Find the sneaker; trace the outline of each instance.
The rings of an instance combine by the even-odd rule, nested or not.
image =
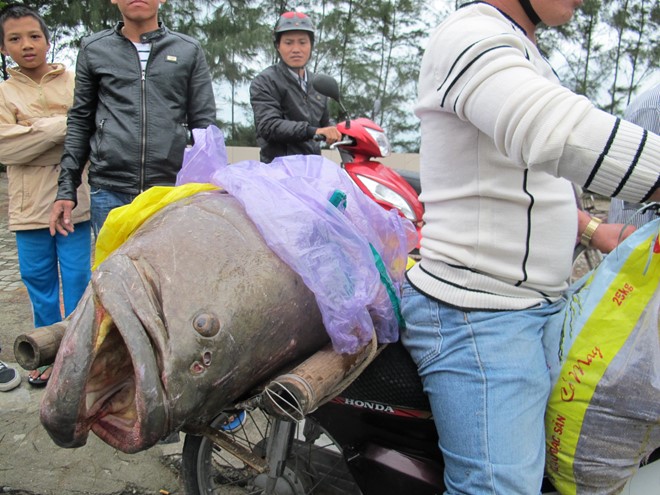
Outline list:
[[[226,422],[220,426],[220,429],[227,433],[231,433],[241,428],[244,424],[246,420],[246,410],[240,410],[228,416],[228,418]]]
[[[21,377],[19,373],[13,368],[9,367],[4,363],[0,361],[0,391],[4,392],[9,391],[19,386],[21,381]]]

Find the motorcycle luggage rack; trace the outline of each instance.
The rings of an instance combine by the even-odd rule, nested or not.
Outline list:
[[[248,449],[234,440],[232,436],[208,425],[201,428],[198,433],[200,433],[212,440],[216,444],[244,462],[259,473],[265,473],[268,469],[268,465],[265,459],[260,458],[254,454]]]

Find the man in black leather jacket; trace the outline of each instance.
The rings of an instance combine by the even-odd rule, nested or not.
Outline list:
[[[215,123],[216,109],[210,74],[201,45],[195,39],[169,30],[158,22],[158,7],[165,0],[145,0],[141,2],[126,0],[111,0],[118,5],[124,19],[114,28],[100,32],[83,39],[77,61],[74,103],[69,113],[57,195],[51,214],[50,225],[51,234],[74,231],[70,217],[77,200],[76,193],[85,164],[89,160],[89,181],[92,192],[92,225],[96,235],[111,208],[131,202],[138,194],[155,185],[174,185],[192,128],[204,128]]]
[[[299,12],[287,12],[281,15],[273,32],[273,41],[281,58],[280,62],[267,68],[252,81],[250,88],[250,99],[253,110],[257,134],[257,142],[260,147],[260,158],[263,163],[270,163],[275,157],[299,154],[321,154],[320,144],[313,137],[318,134],[322,135],[327,143],[331,144],[341,139],[341,133],[331,124],[326,97],[316,92],[312,85],[314,74],[304,68],[310,57],[314,41],[314,28],[308,16]]]

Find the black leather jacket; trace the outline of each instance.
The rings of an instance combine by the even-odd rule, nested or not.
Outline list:
[[[121,34],[122,22],[114,28],[100,32],[83,39],[77,58],[74,102],[68,117],[57,199],[76,200],[76,190],[81,181],[81,173],[86,162],[90,160],[89,181],[91,186],[129,194],[137,194],[154,185],[173,185],[182,164],[184,150],[192,128],[204,128],[215,123],[216,109],[210,73],[201,46],[197,40],[168,30],[163,24],[158,30],[142,35],[142,42],[152,42],[144,79],[137,51],[133,43]]]
[[[321,154],[320,144],[312,140],[317,128],[333,125],[330,119],[326,97],[316,92],[312,86],[314,74],[307,70],[307,92],[303,91],[299,82],[282,61],[277,64],[269,67],[260,73],[252,82],[250,88],[250,99],[253,110],[258,144],[260,148],[260,158],[263,163],[270,163],[275,157],[299,154]]]

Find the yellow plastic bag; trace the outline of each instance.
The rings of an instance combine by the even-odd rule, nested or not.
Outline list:
[[[209,183],[190,183],[175,187],[165,186],[157,186],[149,189],[136,197],[134,201],[127,205],[112,210],[108,216],[102,228],[96,241],[95,257],[93,269],[105,260],[109,254],[126,241],[144,222],[161,209],[170,204],[200,192],[219,189],[219,187]]]
[[[589,277],[576,283],[569,294],[565,310],[554,317],[545,328],[544,344],[553,382],[553,386],[546,412],[546,470],[556,489],[562,494],[614,494],[619,492],[638,469],[640,461],[660,446],[660,340],[658,332],[658,317],[660,302],[660,244],[658,240],[660,220],[656,220],[636,232],[604,260]]]

